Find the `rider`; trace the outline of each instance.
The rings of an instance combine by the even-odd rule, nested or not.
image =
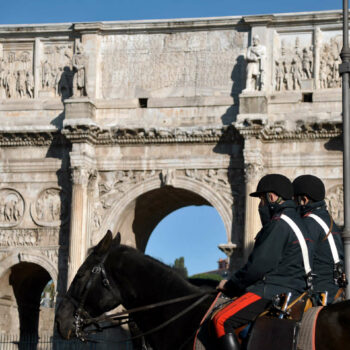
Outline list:
[[[328,300],[331,304],[337,296],[343,292],[346,285],[345,275],[343,270],[344,252],[341,233],[328,211],[324,200],[325,196],[325,187],[321,179],[312,175],[303,175],[298,177],[293,181],[294,197],[298,204],[302,220],[315,244],[315,248],[313,257],[314,287],[315,292],[328,292]]]
[[[256,192],[250,194],[250,196],[260,198],[259,213],[263,227],[256,236],[253,250],[248,259],[247,263],[227,280],[222,280],[216,288],[231,295],[240,296],[219,311],[213,318],[214,326],[219,343],[219,349],[228,350],[238,350],[240,346],[234,332],[235,329],[252,321],[271,304],[271,299],[278,294],[292,292],[292,299],[303,293],[306,288],[306,276],[302,251],[301,247],[304,246],[304,255],[308,254],[304,238],[306,231],[299,216],[296,211],[296,203],[292,200],[293,190],[292,184],[288,178],[279,174],[271,174],[263,176],[258,184]],[[294,232],[299,229],[298,235]],[[294,222],[294,231],[292,227]]]

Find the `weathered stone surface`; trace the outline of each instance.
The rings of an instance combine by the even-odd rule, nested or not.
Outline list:
[[[187,205],[213,205],[222,218],[226,232],[232,269],[240,266],[248,254],[260,225],[256,200],[247,197],[263,174],[278,172],[293,178],[302,174],[313,173],[325,181],[329,207],[336,222],[342,225],[342,151],[341,92],[338,72],[341,26],[341,11],[330,12],[179,20],[112,22],[42,25],[0,26],[0,305],[5,321],[0,324],[0,333],[18,330],[16,302],[9,280],[10,273],[25,268],[42,276],[38,283],[44,283],[48,275],[53,279],[59,300],[90,247],[97,242],[107,229],[122,233],[122,242],[144,249],[155,226],[172,211]],[[50,314],[45,316],[41,324],[51,324]],[[259,44],[252,42],[258,36]]]

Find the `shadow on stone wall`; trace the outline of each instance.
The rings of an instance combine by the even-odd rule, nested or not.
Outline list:
[[[71,198],[72,186],[70,172],[70,159],[69,154],[71,151],[71,143],[61,134],[60,130],[62,129],[64,117],[64,111],[57,118],[52,121],[52,124],[56,126],[59,130],[54,136],[51,144],[48,149],[46,156],[48,158],[55,158],[61,160],[61,167],[56,171],[58,185],[61,190],[59,194],[60,196],[60,203],[62,203],[60,218],[60,222],[58,242],[59,247],[58,256],[58,270],[56,306],[56,309],[61,299],[65,295],[67,288],[68,259],[69,243],[69,234],[70,222],[69,218],[70,214]]]
[[[239,96],[242,92],[245,86],[245,75],[246,65],[244,56],[240,54],[237,58],[231,74],[232,83],[231,95],[233,99],[233,105],[228,108],[225,114],[221,115],[222,124],[225,128],[220,139],[213,149],[213,153],[226,154],[230,156],[230,161],[228,169],[228,180],[230,185],[233,200],[232,211],[232,217],[231,240],[238,245],[238,249],[234,254],[231,260],[231,268],[236,268],[240,266],[243,256],[244,219],[245,203],[244,159],[243,154],[244,144],[244,140],[233,124],[237,119],[239,112]]]

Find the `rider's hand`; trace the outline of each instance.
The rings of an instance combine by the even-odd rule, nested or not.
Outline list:
[[[217,285],[216,289],[222,292],[224,292],[226,290],[225,286],[227,282],[227,281],[225,278],[223,281],[222,279],[218,285]]]

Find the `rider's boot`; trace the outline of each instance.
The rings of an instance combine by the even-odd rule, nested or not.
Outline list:
[[[235,334],[231,333],[228,333],[223,336],[222,336],[218,339],[219,349],[222,350],[240,350],[240,345]]]

